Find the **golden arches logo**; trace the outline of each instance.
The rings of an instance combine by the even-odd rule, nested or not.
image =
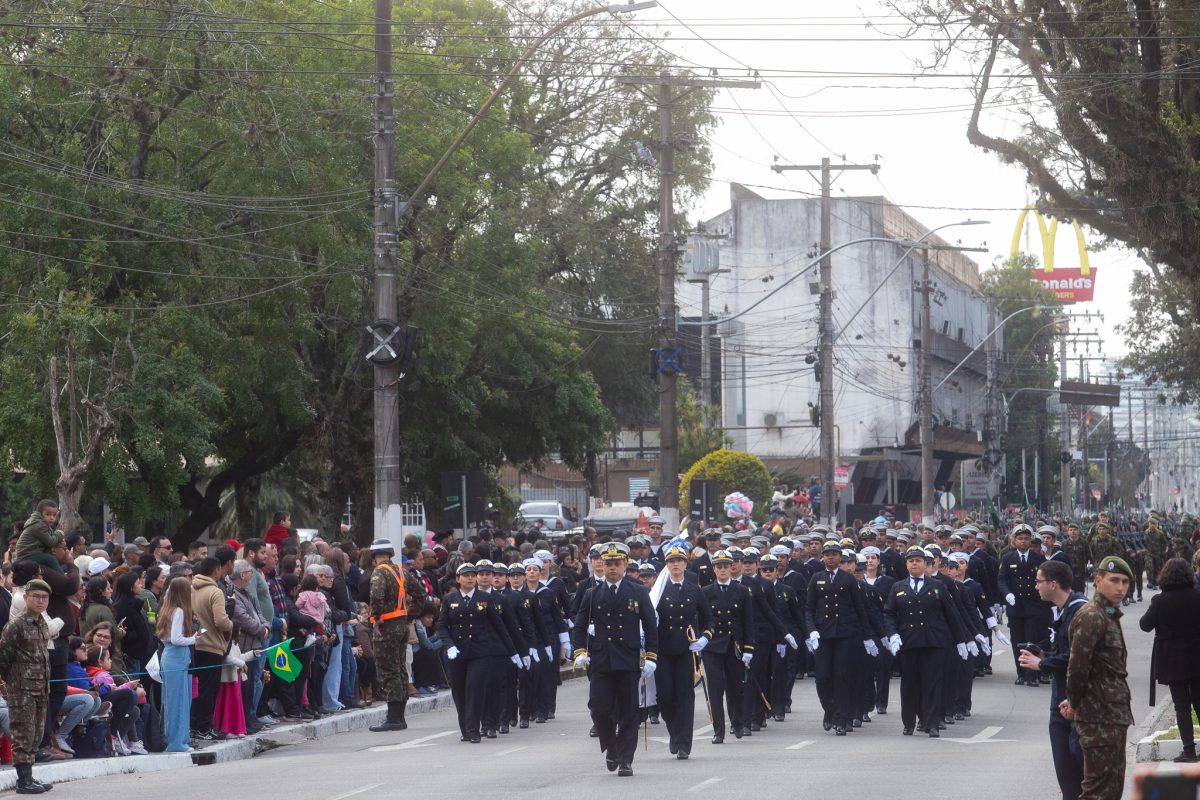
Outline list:
[[[1059,300],[1065,304],[1093,300],[1095,276],[1091,267],[1083,231],[1078,221],[1072,221],[1079,255],[1079,266],[1071,268],[1055,268],[1055,242],[1059,220],[1051,216],[1049,225],[1039,211],[1032,205],[1028,205],[1020,212],[1012,241],[1010,260],[1015,264],[1020,250],[1020,242],[1027,216],[1032,211],[1038,227],[1042,246],[1043,268],[1040,272],[1035,272],[1035,279],[1054,292]]]

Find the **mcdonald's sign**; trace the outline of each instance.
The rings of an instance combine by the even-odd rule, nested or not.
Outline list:
[[[1091,301],[1094,296],[1096,273],[1090,265],[1082,227],[1077,221],[1073,222],[1079,256],[1079,268],[1055,268],[1055,241],[1059,220],[1051,217],[1049,226],[1044,218],[1033,205],[1028,205],[1020,212],[1012,241],[1011,254],[1012,262],[1016,260],[1027,214],[1032,211],[1039,230],[1043,255],[1043,269],[1036,271],[1034,279],[1055,293],[1058,300],[1064,304]]]

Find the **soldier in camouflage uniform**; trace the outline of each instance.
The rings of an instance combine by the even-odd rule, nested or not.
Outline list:
[[[13,761],[18,777],[16,788],[17,794],[39,794],[50,790],[52,786],[33,780],[32,768],[43,733],[49,690],[49,644],[51,637],[43,615],[48,605],[51,592],[49,585],[40,579],[34,579],[25,584],[25,613],[8,623],[0,637],[0,673],[7,685],[12,738]]]
[[[370,581],[370,617],[373,627],[373,644],[380,688],[387,702],[387,716],[384,722],[369,729],[375,732],[405,730],[407,726],[404,715],[407,698],[408,675],[405,658],[410,621],[421,612],[426,600],[424,585],[409,573],[393,563],[394,549],[389,539],[376,539],[371,547],[374,563]]]
[[[1147,582],[1150,589],[1157,589],[1157,577],[1169,555],[1169,542],[1167,537],[1160,527],[1156,518],[1151,517],[1146,524],[1144,539],[1149,561],[1150,571]]]
[[[1069,627],[1070,652],[1066,678],[1066,698],[1058,707],[1064,718],[1074,721],[1083,754],[1083,779],[1080,800],[1119,800],[1123,789],[1126,763],[1125,750],[1127,729],[1133,722],[1130,691],[1127,681],[1127,652],[1119,620],[1122,614],[1120,605],[1129,589],[1134,572],[1122,558],[1108,555],[1096,563],[1095,595],[1091,601],[1077,611]]]
[[[1067,525],[1067,537],[1062,543],[1062,550],[1068,556],[1073,575],[1073,581],[1072,590],[1080,592],[1085,592],[1088,565],[1090,558],[1089,547],[1087,542],[1081,534],[1077,523],[1072,522]]]
[[[1112,534],[1111,528],[1106,521],[1095,523],[1094,532],[1089,543],[1089,550],[1090,560],[1093,565],[1099,564],[1103,558],[1110,556],[1124,557],[1124,551],[1120,544]]]

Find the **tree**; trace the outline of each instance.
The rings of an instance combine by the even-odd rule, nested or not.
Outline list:
[[[695,391],[689,386],[683,386],[679,392],[677,409],[679,460],[680,465],[685,471],[704,456],[714,451],[732,446],[733,440],[720,425],[713,422],[718,416],[711,405],[701,402]]]
[[[1130,318],[1118,332],[1123,332],[1129,351],[1121,361],[1122,368],[1140,375],[1150,384],[1160,384],[1171,388],[1166,390],[1176,402],[1189,403],[1200,397],[1200,335],[1195,324],[1196,314],[1187,299],[1187,280],[1152,266],[1148,272],[1134,272],[1130,288]]]
[[[969,142],[1023,168],[1039,194],[1038,207],[1062,219],[1076,219],[1113,241],[1124,243],[1179,280],[1181,306],[1195,313],[1200,307],[1200,203],[1196,202],[1200,180],[1200,87],[1189,68],[1195,57],[1197,20],[1192,3],[1119,2],[1115,0],[1065,4],[1056,2],[994,3],[981,0],[894,0],[889,4],[921,28],[938,31],[932,67],[943,65],[951,58],[965,59],[976,70],[974,108],[966,128]],[[989,131],[984,112],[999,105],[1024,117],[1023,134],[1007,138]],[[1171,318],[1171,324],[1182,327],[1182,320]]]
[[[725,493],[740,491],[754,502],[753,518],[760,520],[765,519],[769,508],[772,495],[771,475],[761,460],[749,453],[723,448],[707,455],[695,462],[680,481],[679,494],[680,508],[691,508],[691,481],[700,479],[715,480]]]

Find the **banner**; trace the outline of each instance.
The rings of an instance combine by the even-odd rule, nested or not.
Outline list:
[[[846,489],[849,485],[849,467],[834,467],[834,487],[837,489]]]
[[[1048,227],[1045,219],[1032,204],[1020,211],[1012,242],[1011,261],[1016,261],[1027,214],[1032,210],[1039,229],[1043,256],[1043,269],[1035,272],[1034,278],[1046,288],[1054,292],[1058,300],[1065,305],[1094,300],[1096,274],[1090,265],[1083,230],[1077,220],[1072,222],[1075,232],[1080,264],[1079,268],[1055,268],[1055,242],[1059,220],[1052,217]]]

